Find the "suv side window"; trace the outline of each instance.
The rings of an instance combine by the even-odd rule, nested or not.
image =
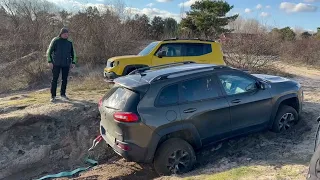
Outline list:
[[[234,73],[230,73],[232,74],[224,74],[218,75],[220,81],[227,95],[232,95],[244,93],[253,91],[257,89],[256,81],[253,79],[243,75]]]
[[[156,104],[158,106],[165,106],[178,104],[179,99],[178,90],[178,84],[174,84],[176,85],[171,85],[164,88],[160,93],[157,99]]]
[[[211,44],[195,43],[186,43],[185,46],[186,56],[199,56],[211,53],[212,51],[212,49]]]
[[[169,43],[165,44],[162,44],[159,48],[156,53],[156,56],[159,56],[160,55],[164,57],[178,57],[182,56],[182,44],[180,43]]]
[[[214,76],[207,76],[199,78],[198,78],[182,82],[181,85],[181,97],[182,101],[186,101],[189,102],[201,100],[210,99],[214,98],[219,97],[219,89],[216,85],[214,80]]]

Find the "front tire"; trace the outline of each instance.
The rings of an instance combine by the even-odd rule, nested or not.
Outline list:
[[[180,174],[185,173],[193,169],[196,159],[195,153],[193,147],[187,142],[181,139],[177,138],[173,138],[164,142],[158,149],[155,155],[154,163],[154,167],[156,171],[159,175],[163,175]]]
[[[273,124],[272,131],[277,133],[285,131],[289,129],[298,122],[298,114],[296,110],[293,107],[285,105],[281,105],[283,106],[280,106]]]

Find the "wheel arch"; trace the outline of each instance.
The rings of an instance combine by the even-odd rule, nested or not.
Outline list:
[[[275,103],[274,107],[273,107],[270,121],[268,125],[269,128],[272,128],[275,118],[281,105],[287,105],[292,107],[299,113],[300,106],[299,101],[297,94],[288,94],[279,98],[278,99]]]
[[[161,144],[168,139],[173,138],[178,138],[182,139],[186,141],[195,149],[202,147],[202,144],[200,136],[196,128],[193,124],[189,123],[185,123],[187,124],[180,124],[168,127],[154,132],[158,135],[157,136],[153,136],[151,141],[151,145],[148,151],[147,157],[146,158],[146,162],[152,162],[153,159],[156,151]]]
[[[146,67],[150,67],[148,65],[142,64],[131,64],[133,65],[129,65],[125,66],[125,67],[122,74],[123,76],[126,75],[131,72],[131,71],[136,69]]]

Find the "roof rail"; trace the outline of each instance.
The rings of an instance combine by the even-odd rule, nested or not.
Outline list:
[[[213,40],[208,39],[194,38],[187,38],[181,39],[176,37],[174,38],[165,39],[162,41],[168,41],[183,40],[196,40],[203,41],[212,42],[216,42]]]
[[[170,41],[174,40],[178,40],[180,39],[176,37],[174,38],[165,39],[162,41]]]
[[[220,65],[222,66],[211,66],[194,69],[191,69],[183,71],[169,73],[161,75],[158,76],[154,78],[151,82],[154,82],[159,81],[165,79],[169,78],[168,77],[168,76],[178,74],[189,72],[203,70],[218,69],[228,68],[230,67],[226,66]]]
[[[128,75],[137,74],[135,73],[140,73],[144,72],[153,68],[162,68],[169,67],[174,65],[178,65],[191,64],[196,62],[190,61],[183,61],[185,62],[181,62],[171,63],[165,64],[154,66],[140,68],[135,70],[128,74]]]

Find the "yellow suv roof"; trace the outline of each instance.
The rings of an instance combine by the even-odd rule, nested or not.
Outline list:
[[[192,39],[184,39],[174,38],[170,38],[172,39],[166,39],[161,41],[164,42],[188,42],[193,43],[197,42],[208,43],[219,43],[213,40],[209,40],[196,38]]]

